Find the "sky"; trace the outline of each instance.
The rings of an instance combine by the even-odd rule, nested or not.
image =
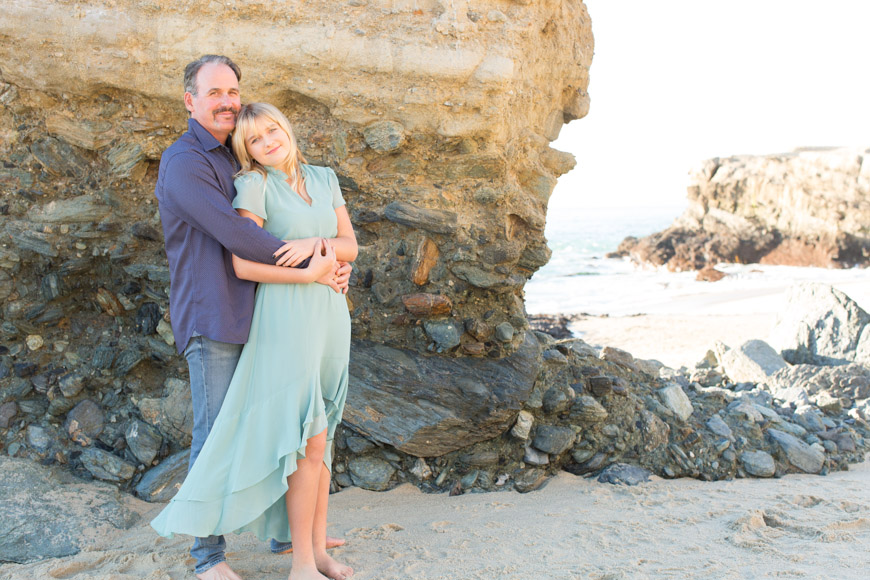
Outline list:
[[[592,22],[595,50],[590,73],[591,108],[588,116],[564,126],[554,148],[574,153],[578,167],[560,178],[550,202],[550,208],[569,208],[684,205],[688,171],[705,159],[740,154],[770,154],[807,146],[870,146],[870,0],[585,0]]]

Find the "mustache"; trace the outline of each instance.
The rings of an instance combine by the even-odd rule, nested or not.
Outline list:
[[[213,111],[213,116],[223,113],[228,112],[232,113],[237,116],[240,112],[240,108],[233,107],[227,106],[229,107],[224,107],[217,109]]]

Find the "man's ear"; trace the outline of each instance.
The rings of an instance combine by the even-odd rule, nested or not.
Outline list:
[[[183,98],[184,104],[187,110],[191,113],[193,112],[193,95],[189,92],[185,92]]]

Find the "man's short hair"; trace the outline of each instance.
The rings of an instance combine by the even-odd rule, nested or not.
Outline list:
[[[239,67],[229,58],[225,56],[208,54],[203,56],[187,65],[184,72],[184,91],[196,96],[197,94],[197,75],[202,66],[211,63],[224,64],[233,70],[239,82],[241,81],[241,72]]]

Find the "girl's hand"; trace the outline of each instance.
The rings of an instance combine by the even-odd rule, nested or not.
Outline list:
[[[336,262],[334,249],[331,246],[325,239],[317,238],[312,248],[311,253],[312,257],[307,269],[311,272],[313,277],[312,281],[319,281],[321,277],[327,274],[332,275]]]
[[[316,282],[330,287],[337,293],[347,294],[349,277],[350,277],[351,267],[349,263],[340,261],[336,261],[333,270],[315,281]]]
[[[336,282],[343,294],[347,294],[348,290],[350,275],[352,271],[352,267],[350,263],[342,261],[337,261],[335,274],[336,276]]]
[[[274,255],[278,259],[275,265],[282,266],[292,267],[296,266],[314,253],[313,249],[315,244],[321,238],[312,238],[314,237],[287,241]]]

